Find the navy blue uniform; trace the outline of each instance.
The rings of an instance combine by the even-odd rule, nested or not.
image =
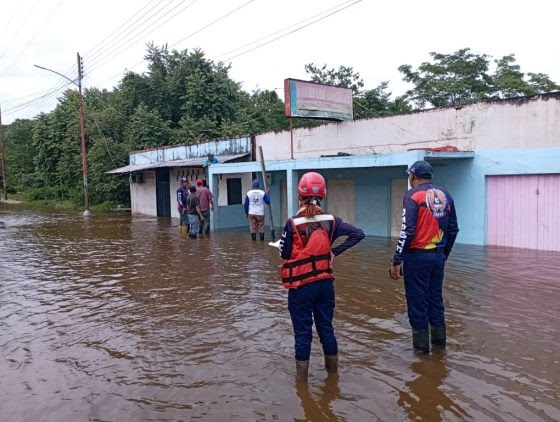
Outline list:
[[[302,285],[295,289],[289,289],[288,298],[288,306],[294,330],[295,344],[295,360],[304,361],[309,360],[311,350],[313,321],[314,321],[325,356],[338,355],[338,347],[332,323],[335,305],[334,278],[328,278]],[[332,253],[336,256],[358,243],[365,236],[362,230],[336,217],[334,224],[330,224],[329,233],[332,242],[340,236],[347,236],[346,240],[340,245],[332,249]],[[286,260],[291,257],[293,244],[294,228],[292,222],[288,221],[284,228],[280,244],[280,256]]]
[[[442,289],[445,262],[451,251],[459,231],[454,203],[453,199],[445,189],[430,183],[423,183],[409,190],[404,197],[402,227],[392,264],[397,265],[402,262],[409,321],[413,329],[421,330],[427,329],[429,325],[437,327],[445,327],[445,322]]]
[[[188,218],[186,210],[187,206],[187,201],[189,194],[188,188],[181,187],[176,190],[177,203],[178,211],[180,219],[180,225],[185,226],[189,225]]]

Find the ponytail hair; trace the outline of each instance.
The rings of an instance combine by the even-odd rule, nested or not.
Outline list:
[[[312,218],[321,213],[320,205],[320,198],[313,196],[311,197],[300,198],[302,205],[304,209],[303,214],[306,217]]]

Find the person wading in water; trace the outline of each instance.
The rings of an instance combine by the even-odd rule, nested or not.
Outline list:
[[[362,230],[330,214],[325,214],[320,207],[320,201],[326,197],[327,192],[325,180],[319,173],[310,172],[303,175],[298,185],[299,200],[300,208],[296,216],[289,218],[285,225],[279,244],[280,254],[284,261],[281,271],[283,286],[288,289],[288,307],[294,329],[296,370],[298,379],[307,380],[312,338],[312,327],[314,322],[322,345],[325,358],[325,366],[328,372],[336,372],[338,368],[338,347],[332,323],[335,305],[334,277],[332,267],[333,258],[363,240],[364,234]],[[332,248],[332,244],[339,236],[347,236],[346,240],[337,247]]]
[[[459,230],[458,226],[454,201],[447,191],[441,187],[432,183],[433,168],[427,161],[416,161],[407,172],[411,188],[405,195],[403,203],[402,229],[389,272],[392,279],[398,280],[403,274],[409,321],[412,328],[413,349],[425,353],[430,351],[430,334],[432,347],[442,349],[446,347],[446,330],[442,292],[445,263],[452,249]]]
[[[253,241],[256,241],[257,230],[261,241],[264,241],[265,233],[265,204],[270,204],[270,198],[268,193],[260,189],[260,183],[258,179],[255,179],[252,184],[252,188],[246,195],[244,203],[245,214],[249,222],[250,233]]]

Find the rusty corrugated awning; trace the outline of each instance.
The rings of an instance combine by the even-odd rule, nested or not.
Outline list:
[[[205,157],[197,157],[188,159],[140,164],[136,165],[129,165],[106,172],[106,174],[122,174],[159,168],[172,167],[202,167]],[[243,154],[218,156],[220,163],[223,163],[235,160],[249,155],[249,153],[245,153]]]

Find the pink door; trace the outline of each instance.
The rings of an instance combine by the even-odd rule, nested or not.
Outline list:
[[[487,243],[493,245],[535,249],[560,251],[560,227],[558,206],[560,195],[560,174],[547,175],[492,176],[487,178],[488,215],[487,220]]]

